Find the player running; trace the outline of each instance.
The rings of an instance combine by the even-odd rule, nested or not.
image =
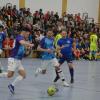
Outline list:
[[[4,32],[3,31],[3,27],[4,26],[0,25],[0,57],[2,55],[3,49],[3,41],[5,40],[5,36],[6,37]],[[1,61],[0,64],[0,74],[2,71],[1,66],[2,68],[1,63]]]
[[[33,44],[31,44],[28,42],[24,40],[29,36],[30,32],[30,30],[29,29],[24,27],[24,29],[23,27],[19,35],[16,37],[15,44],[14,48],[12,49],[10,58],[8,58],[8,72],[6,72],[0,73],[0,77],[6,77],[10,78],[13,77],[15,70],[18,69],[18,72],[19,74],[13,82],[9,85],[8,86],[9,89],[12,94],[14,94],[14,88],[16,84],[17,83],[25,78],[26,74],[25,75],[25,70],[22,64],[21,65],[21,61],[24,56],[25,51],[25,47],[27,47],[27,46],[31,48],[32,46],[33,48]]]
[[[64,30],[62,30],[62,34],[61,32],[62,37],[59,41],[58,39],[58,43],[56,44],[58,44],[57,48],[59,57],[60,57],[59,64],[60,62],[60,67],[66,60],[69,68],[71,78],[70,83],[74,83],[74,66],[72,61],[73,59],[73,50],[77,49],[76,48],[76,44],[73,40],[72,38],[67,38],[67,32]],[[56,77],[54,81],[54,82],[58,82],[57,81],[60,77],[58,73],[56,71]]]
[[[39,45],[37,50],[41,51],[42,63],[42,68],[38,68],[36,71],[35,75],[38,75],[39,73],[44,74],[46,73],[47,68],[49,65],[54,66],[57,73],[61,79],[62,81],[63,86],[69,86],[69,85],[65,80],[62,70],[60,69],[58,61],[55,56],[54,41],[53,36],[53,32],[50,30],[48,30],[46,36],[41,40],[40,45]]]

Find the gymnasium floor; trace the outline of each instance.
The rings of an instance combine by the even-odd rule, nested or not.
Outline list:
[[[26,58],[28,59],[23,59],[23,61],[22,62],[25,67],[27,74],[27,76],[25,80],[16,85],[16,91],[15,95],[11,95],[7,87],[8,85],[14,78],[10,79],[8,79],[0,78],[0,100],[99,100],[100,98],[100,61],[74,61],[75,67],[75,82],[72,86],[68,87],[65,87],[61,86],[61,82],[59,80],[58,85],[59,91],[53,96],[51,97],[47,95],[47,88],[52,85],[52,80],[53,80],[55,75],[54,71],[52,67],[51,68],[49,67],[46,75],[40,75],[37,77],[34,76],[34,73],[37,67],[41,66],[40,64],[40,60],[38,59],[34,59]],[[70,81],[70,78],[68,68],[66,65],[66,63],[64,63],[62,67],[63,70],[65,75],[68,82]],[[1,61],[3,66],[4,66],[4,70],[8,69],[7,68],[7,59],[3,59],[3,57],[0,61]],[[16,77],[17,74],[16,73],[14,77]]]

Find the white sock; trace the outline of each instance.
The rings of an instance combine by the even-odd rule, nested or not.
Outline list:
[[[23,81],[23,77],[19,75],[17,78],[16,76],[16,78],[12,83],[13,86],[15,86],[17,82],[21,81],[22,79]]]
[[[0,73],[0,77],[4,77],[7,78],[7,74],[9,73],[6,72],[2,72],[4,73]]]

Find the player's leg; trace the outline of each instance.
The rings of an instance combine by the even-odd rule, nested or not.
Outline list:
[[[18,72],[19,74],[12,83],[8,85],[8,89],[9,88],[11,93],[14,94],[15,86],[18,82],[24,79],[26,75],[25,71],[22,65],[20,60],[16,60],[15,58],[16,68],[18,68],[19,71]]]
[[[92,60],[92,57],[93,51],[90,51],[89,56],[89,60]]]
[[[58,66],[56,67],[55,65],[55,69],[56,77],[54,80],[54,82],[57,82],[60,78],[58,70],[60,70],[60,66],[64,63],[65,59],[61,58],[59,60],[59,68]]]
[[[90,45],[90,48],[89,59],[92,60],[93,51],[94,47]]]
[[[13,77],[15,69],[16,69],[16,66],[13,58],[8,58],[8,72],[6,72],[0,73],[0,77],[10,78]],[[14,94],[14,87],[12,85],[8,85],[8,87],[10,90],[10,92]]]
[[[0,61],[0,73],[2,73],[2,66]],[[0,58],[2,53],[3,52],[1,48],[0,50]]]
[[[15,63],[13,58],[8,58],[8,70],[9,71],[0,73],[0,77],[2,77],[11,78],[14,74],[14,72],[16,68]]]
[[[15,86],[19,81],[23,80],[26,76],[25,70],[24,69],[20,69],[18,72],[19,74],[11,84],[13,86]]]
[[[14,94],[15,92],[14,93],[15,89],[15,86],[17,83],[25,78],[25,71],[23,70],[19,70],[19,74],[12,83],[8,85],[8,87],[11,93]]]
[[[94,46],[94,59],[97,60],[97,46]]]
[[[58,62],[56,58],[55,57],[52,61],[53,66],[55,67],[56,77],[54,80],[54,82],[57,82],[59,78],[60,80],[61,78],[63,85],[63,86],[67,86],[68,88],[69,84],[65,81],[65,78],[63,72],[60,67]]]
[[[1,77],[4,78],[11,78],[14,74],[14,72],[12,71],[7,71],[9,72],[4,72],[0,73],[0,79]]]
[[[2,66],[0,61],[0,73],[2,73]]]
[[[0,73],[0,78],[9,78],[13,77],[14,73],[14,71],[7,71],[9,72],[4,72]]]
[[[17,66],[16,62],[14,58],[8,58],[8,78],[9,78],[13,76],[15,71],[17,67]],[[8,87],[11,93],[14,94],[14,86],[11,84],[9,84]]]
[[[23,65],[22,65],[20,60],[16,60],[17,66],[18,68],[18,72],[19,74],[12,83],[13,86],[15,86],[18,82],[22,80],[26,77],[26,73],[24,68]]]
[[[16,63],[14,59],[15,58],[8,58],[8,75],[7,73],[8,78],[9,78],[13,77],[16,67]]]
[[[10,84],[9,83],[8,87],[11,93],[14,94],[14,86]],[[14,73],[14,71],[8,71],[8,78],[9,78],[13,77]]]
[[[1,48],[0,50],[0,57],[2,53],[3,52]]]
[[[68,65],[71,78],[70,83],[74,83],[74,66],[72,62],[68,62]]]
[[[97,60],[97,51],[93,51],[93,55],[95,60]]]
[[[72,55],[70,55],[66,57],[66,60],[69,68],[70,76],[71,78],[70,83],[74,83],[74,66],[72,60],[73,62],[73,58]]]
[[[41,67],[37,68],[35,72],[35,76],[38,76],[38,74],[46,74],[47,66],[49,65],[50,61],[51,60],[42,60],[41,63]]]

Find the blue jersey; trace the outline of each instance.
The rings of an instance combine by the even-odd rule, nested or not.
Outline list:
[[[61,54],[62,52],[63,56],[68,56],[72,55],[72,46],[73,42],[72,38],[62,38],[58,41],[57,45],[58,43],[58,46],[63,47],[61,46],[65,46],[65,47],[61,49]]]
[[[40,47],[44,49],[50,49],[54,50],[54,39],[52,38],[44,37],[40,42]],[[47,60],[49,60],[55,58],[55,56],[54,52],[50,53],[46,52],[42,52],[41,55],[42,59]]]
[[[14,58],[21,60],[23,58],[25,51],[25,47],[19,43],[21,40],[24,40],[24,37],[21,35],[19,35],[16,37],[15,44],[14,43],[15,47],[11,50],[11,57]]]
[[[3,47],[3,41],[5,40],[5,36],[4,32],[1,32],[0,35],[0,49],[4,48]]]

